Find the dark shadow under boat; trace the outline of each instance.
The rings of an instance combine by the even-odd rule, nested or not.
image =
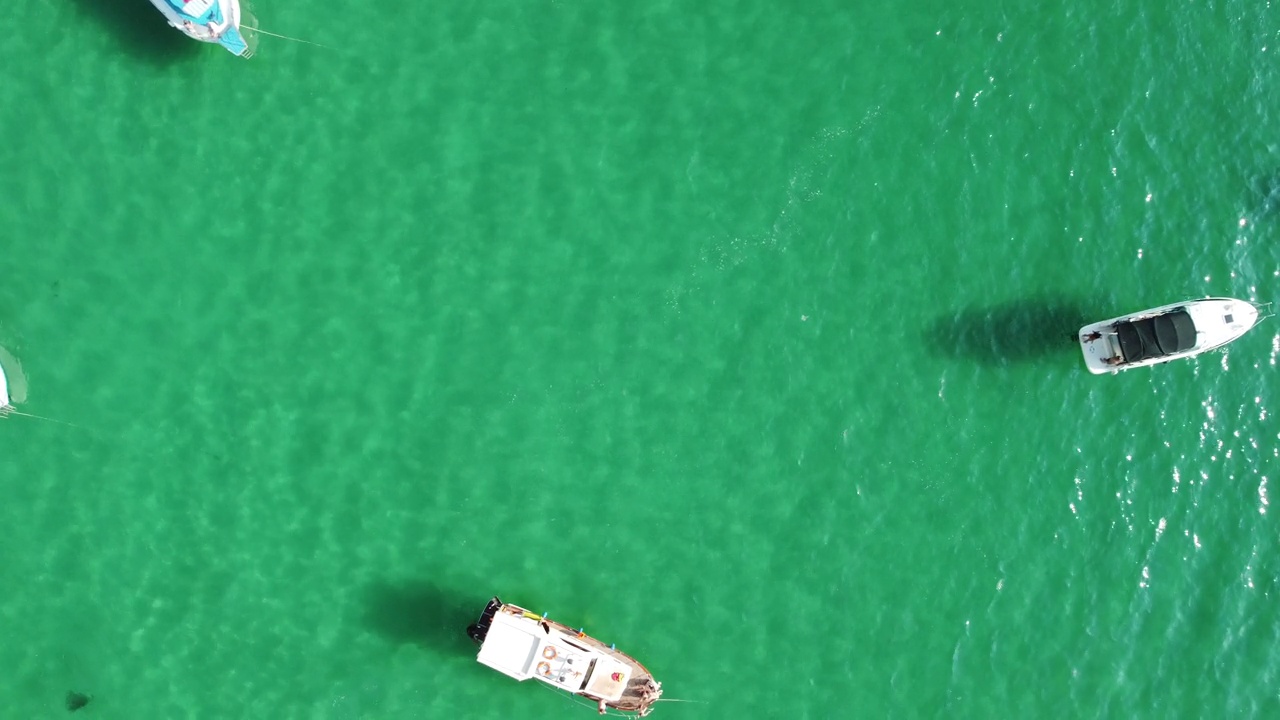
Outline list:
[[[1034,298],[1007,302],[989,306],[966,308],[941,317],[934,321],[924,333],[924,342],[928,350],[937,356],[995,365],[1033,361],[1057,353],[1067,354],[1077,352],[1076,332],[1089,320],[1089,314],[1082,305],[1072,300],[1055,298]]]
[[[395,644],[411,644],[448,655],[467,655],[473,651],[465,635],[458,630],[475,620],[475,596],[451,591],[447,586],[436,582],[415,580],[411,581],[377,581],[365,589],[363,623],[369,630]]]
[[[1280,172],[1272,172],[1264,174],[1257,175],[1249,179],[1249,197],[1245,204],[1247,208],[1252,208],[1255,215],[1260,218],[1274,215],[1280,208]]]
[[[195,57],[201,48],[199,43],[193,42],[182,33],[169,26],[163,15],[148,0],[73,0],[72,4],[80,14],[94,19],[113,35],[130,54],[159,65],[166,65]]]

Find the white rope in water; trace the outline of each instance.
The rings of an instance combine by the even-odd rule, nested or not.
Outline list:
[[[255,32],[274,37],[311,45],[328,49],[334,49],[331,47],[318,43],[266,31],[256,27],[244,26],[247,29]]]
[[[13,415],[37,419],[59,424],[83,430],[90,430],[88,428],[68,422],[52,418],[18,411],[10,406],[4,406],[0,408],[0,417],[9,415]]]

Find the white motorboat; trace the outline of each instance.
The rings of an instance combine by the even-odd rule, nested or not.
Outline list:
[[[643,665],[615,648],[570,627],[511,604],[504,603],[496,597],[489,601],[477,622],[468,627],[468,635],[480,645],[477,661],[521,682],[532,678],[564,691],[587,698],[597,703],[598,710],[602,715],[609,709],[646,716],[661,696],[661,686]]]
[[[1084,326],[1080,331],[1079,340],[1087,368],[1094,374],[1112,373],[1191,357],[1219,348],[1240,337],[1257,324],[1261,316],[1259,308],[1246,301],[1236,299],[1210,297],[1167,305]]]

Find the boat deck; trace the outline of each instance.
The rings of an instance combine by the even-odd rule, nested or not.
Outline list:
[[[647,713],[653,702],[657,700],[661,692],[660,685],[644,665],[628,655],[594,638],[562,624],[551,620],[541,620],[552,628],[559,631],[570,638],[569,642],[581,645],[583,649],[594,651],[622,662],[631,668],[631,675],[620,699],[615,702],[608,703],[609,707],[622,711],[636,712],[643,716]]]

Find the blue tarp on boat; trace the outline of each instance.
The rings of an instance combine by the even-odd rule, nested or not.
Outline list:
[[[197,25],[207,25],[211,23],[222,23],[224,19],[218,2],[206,0],[192,0],[188,2],[181,0],[165,0],[166,4],[177,14],[183,18]]]
[[[229,3],[225,0],[152,0],[153,4],[165,15],[171,25],[198,40],[217,43],[237,56],[249,56],[253,48],[238,26],[241,19],[238,2]],[[224,4],[229,10],[231,17],[224,10]]]
[[[248,44],[237,28],[232,27],[228,29],[219,37],[218,44],[225,48],[237,56],[245,54],[249,49]]]

